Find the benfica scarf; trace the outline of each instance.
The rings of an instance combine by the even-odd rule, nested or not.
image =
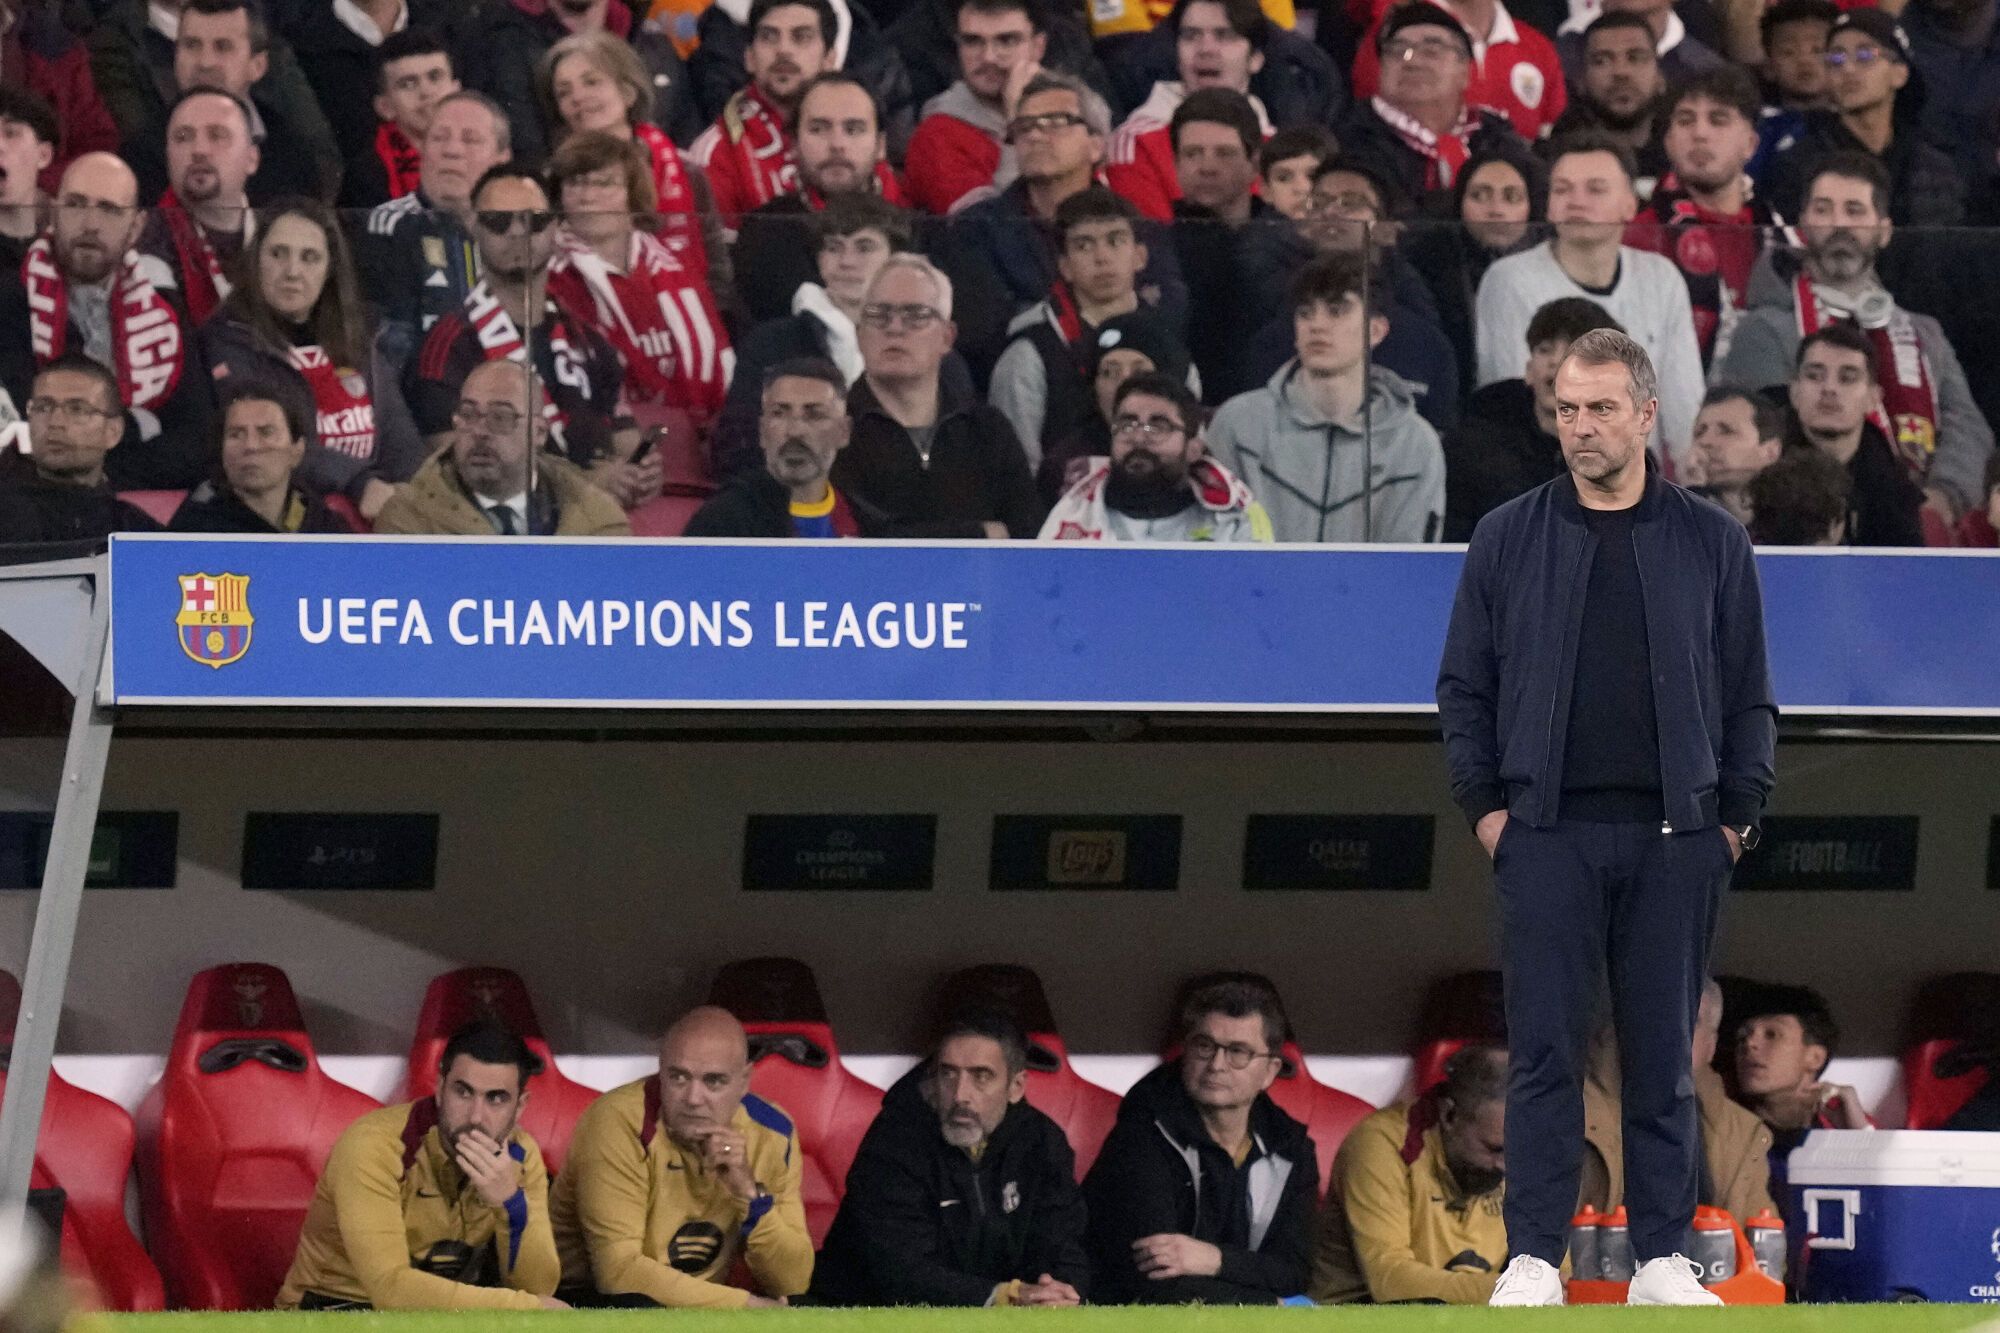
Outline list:
[[[1372,110],[1406,145],[1426,158],[1425,189],[1449,188],[1470,156],[1470,137],[1480,126],[1479,118],[1469,105],[1463,106],[1460,122],[1446,135],[1439,135],[1391,105],[1378,95],[1371,100]]]
[[[895,171],[885,162],[877,162],[874,173],[874,180],[877,194],[886,202],[898,208],[908,209],[911,204]],[[800,180],[800,192],[812,212],[822,211],[826,205],[826,199],[819,191]]]
[[[137,252],[127,252],[114,279],[110,311],[114,369],[126,407],[155,417],[174,392],[181,375],[185,348],[182,328],[172,308],[139,272]],[[20,277],[28,297],[31,345],[38,364],[46,364],[64,353],[68,338],[69,285],[55,263],[50,239],[46,235],[37,239],[25,254]]]
[[[1057,501],[1042,531],[1042,536],[1058,540],[1105,541],[1108,522],[1105,494],[1113,465],[1109,457],[1089,458],[1087,473]],[[1185,483],[1201,506],[1213,514],[1224,514],[1247,509],[1254,499],[1246,484],[1212,458],[1202,457],[1191,463]]]
[[[651,162],[660,224],[657,235],[682,265],[696,274],[707,274],[708,260],[694,195],[681,154],[670,138],[652,124],[642,123],[634,128],[635,139],[646,148]]]
[[[419,148],[410,142],[395,123],[385,122],[379,125],[374,144],[374,150],[384,169],[389,200],[416,193],[419,188],[421,157]]]
[[[721,140],[715,151],[735,153],[743,168],[741,175],[751,189],[750,206],[754,207],[797,188],[796,147],[779,114],[753,83],[736,93],[726,103],[720,119]]]
[[[320,446],[364,461],[375,454],[376,434],[373,404],[364,378],[354,370],[337,366],[322,348],[316,345],[289,347],[287,358],[305,381],[316,405],[316,438]]]
[[[206,322],[231,289],[214,249],[199,223],[183,206],[170,187],[158,200],[157,209],[176,252],[184,299],[191,323],[198,326]]]
[[[1872,345],[1882,403],[1869,417],[1883,431],[1912,477],[1921,483],[1926,474],[1937,442],[1939,407],[1932,371],[1908,312],[1892,304],[1887,321],[1870,327],[1845,310],[1831,308],[1807,275],[1800,274],[1795,287],[1800,337],[1808,336],[1837,318],[1852,321]]]
[[[466,316],[477,340],[482,358],[487,361],[508,360],[525,365],[529,362],[527,345],[505,304],[493,295],[484,279],[466,296]],[[561,384],[580,386],[587,397],[590,383],[589,368],[570,337],[568,313],[550,297],[551,321],[546,343],[556,365],[556,378]],[[566,436],[567,414],[562,411],[553,392],[543,394],[543,414],[558,448],[568,454]]]
[[[700,424],[712,418],[724,402],[734,357],[702,268],[686,266],[661,239],[634,231],[625,272],[618,273],[565,229],[559,236],[557,254],[548,278],[549,297],[569,309],[592,312],[593,325],[613,344],[625,362],[627,392],[634,399],[685,409]]]

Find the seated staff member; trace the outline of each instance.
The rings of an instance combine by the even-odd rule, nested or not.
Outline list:
[[[550,1295],[560,1274],[547,1207],[548,1175],[536,1143],[517,1123],[528,1079],[540,1063],[515,1033],[482,1019],[455,1031],[442,1054],[438,1090],[432,1097],[367,1113],[337,1141],[307,1211],[298,1251],[275,1302],[280,1309],[514,1309],[565,1308]]]
[[[669,1029],[661,1044],[659,1074],[615,1088],[594,1102],[578,1122],[551,1206],[568,1298],[580,1304],[637,1307],[742,1308],[780,1305],[809,1285],[814,1257],[801,1194],[802,1154],[792,1122],[780,1109],[748,1092],[750,1065],[747,1037],[740,1023],[722,1008],[694,1008]],[[763,1295],[724,1284],[740,1256]]]

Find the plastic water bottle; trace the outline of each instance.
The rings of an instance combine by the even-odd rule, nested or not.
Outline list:
[[[1569,1241],[1569,1254],[1573,1279],[1580,1280],[1597,1280],[1601,1270],[1599,1232],[1603,1217],[1590,1205],[1586,1204],[1572,1220]]]
[[[1706,1286],[1711,1286],[1735,1276],[1737,1270],[1736,1241],[1733,1223],[1727,1211],[1709,1206],[1698,1206],[1689,1232],[1686,1254],[1695,1264],[1699,1280]]]
[[[1634,1253],[1630,1242],[1627,1210],[1622,1206],[1603,1218],[1598,1231],[1599,1275],[1602,1280],[1618,1282],[1630,1282],[1635,1272]]]
[[[1787,1240],[1783,1222],[1767,1208],[1761,1210],[1745,1224],[1746,1237],[1755,1255],[1758,1269],[1768,1276],[1781,1282],[1785,1280],[1787,1265]]]

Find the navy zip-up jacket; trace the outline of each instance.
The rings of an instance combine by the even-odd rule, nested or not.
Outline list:
[[[1462,571],[1440,666],[1437,695],[1453,796],[1471,823],[1501,808],[1537,828],[1556,823],[1578,643],[1595,544],[1570,475],[1565,473],[1490,512],[1475,528]],[[1740,523],[1718,506],[1650,473],[1633,528],[1653,678],[1665,823],[1674,830],[1756,823],[1773,784],[1776,710],[1767,664],[1760,586],[1750,541]]]

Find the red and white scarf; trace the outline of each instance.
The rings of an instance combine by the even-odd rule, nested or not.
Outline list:
[[[795,190],[798,180],[795,142],[779,112],[753,83],[732,95],[720,116],[721,141],[717,151],[730,151],[738,155],[745,167],[744,177],[751,186],[753,207]]]
[[[1480,127],[1479,117],[1470,105],[1463,105],[1460,121],[1448,134],[1439,135],[1385,101],[1379,94],[1371,102],[1374,112],[1398,137],[1405,145],[1424,156],[1426,163],[1425,189],[1449,188],[1470,156],[1470,136]]]
[[[393,200],[416,192],[420,184],[421,150],[392,122],[385,122],[379,125],[374,144],[374,150],[384,169],[387,182],[387,198]]]
[[[466,317],[485,361],[507,360],[526,365],[529,361],[527,345],[504,302],[495,297],[484,279],[466,296]],[[549,303],[554,317],[546,342],[556,365],[556,376],[561,385],[582,385],[587,397],[590,380],[589,368],[571,338],[568,313],[551,298]],[[543,394],[543,413],[558,447],[567,453],[565,433],[568,418],[556,401],[556,392]]]
[[[647,150],[651,164],[660,221],[657,235],[679,261],[694,273],[706,275],[708,263],[701,222],[684,160],[672,140],[655,126],[643,122],[634,128],[635,139]]]
[[[1928,471],[1938,438],[1939,406],[1934,376],[1909,313],[1897,305],[1891,305],[1887,323],[1869,327],[1842,310],[1830,308],[1808,276],[1802,273],[1795,284],[1799,334],[1803,338],[1837,319],[1852,321],[1872,346],[1882,402],[1869,418],[1881,429],[1914,479],[1921,483]]]
[[[1041,535],[1057,540],[1106,541],[1108,514],[1105,495],[1113,464],[1109,457],[1099,456],[1088,459],[1088,470],[1056,503],[1044,525]],[[1215,515],[1246,510],[1255,501],[1247,484],[1213,459],[1202,456],[1191,464],[1185,482],[1201,506]]]
[[[182,327],[172,308],[140,272],[138,252],[128,250],[115,277],[110,304],[111,339],[115,371],[124,405],[136,412],[149,414],[156,432],[158,411],[171,399],[182,373],[185,345]],[[32,244],[24,257],[21,278],[28,297],[31,345],[38,364],[45,364],[64,354],[69,336],[69,284],[55,262],[51,240],[43,235]]]
[[[313,397],[316,410],[316,437],[320,446],[362,460],[372,459],[376,449],[376,427],[372,401],[365,379],[352,368],[338,367],[320,345],[294,346],[287,350],[288,361],[303,377]]]
[[[191,324],[198,326],[206,322],[230,291],[231,285],[224,274],[221,264],[203,228],[169,188],[158,201],[157,210],[175,249],[183,297]]]
[[[656,236],[634,231],[625,272],[614,272],[594,251],[563,229],[548,279],[549,296],[567,309],[592,312],[593,325],[613,344],[626,364],[626,391],[634,401],[651,401],[686,410],[698,424],[706,424],[722,406],[735,360],[703,269],[688,267]]]
[[[886,162],[878,161],[874,171],[874,181],[877,194],[886,202],[898,208],[910,208],[911,204],[900,180],[891,166]],[[810,210],[817,213],[826,207],[826,199],[821,193],[801,179],[799,189]]]

